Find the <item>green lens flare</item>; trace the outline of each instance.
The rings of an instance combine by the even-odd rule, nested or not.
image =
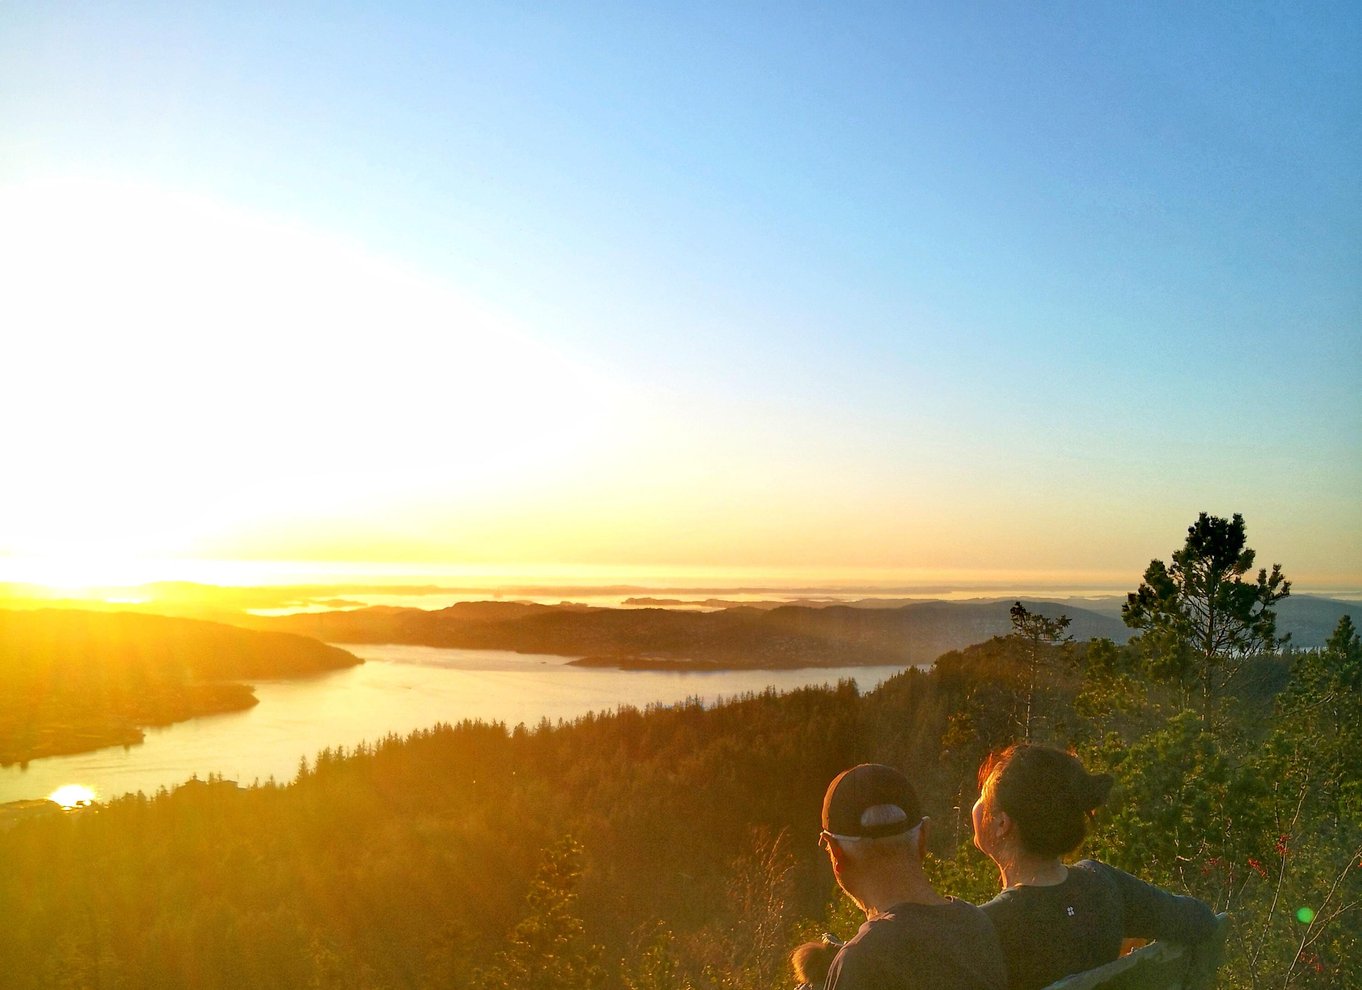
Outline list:
[[[1315,919],[1315,911],[1308,907],[1300,907],[1295,914],[1298,921],[1304,924],[1310,924]]]

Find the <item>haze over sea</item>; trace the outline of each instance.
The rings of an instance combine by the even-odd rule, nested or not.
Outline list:
[[[70,580],[70,560],[57,556],[0,557],[0,597],[23,598],[32,603],[85,601],[111,605],[146,606],[169,598],[199,604],[225,601],[258,615],[375,606],[439,609],[459,601],[510,600],[556,604],[566,601],[603,607],[678,606],[704,607],[708,603],[769,603],[995,599],[1017,597],[1040,599],[1121,599],[1138,585],[1142,563],[1129,569],[912,568],[757,567],[525,565],[503,566],[418,563],[125,558],[82,567],[82,580]],[[1295,581],[1296,592],[1362,601],[1362,588],[1343,575],[1321,575],[1316,581]]]

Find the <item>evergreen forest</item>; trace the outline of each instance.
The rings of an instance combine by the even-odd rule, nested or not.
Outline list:
[[[1125,607],[1131,642],[1070,639],[1066,622],[1014,605],[1011,634],[944,654],[928,669],[908,669],[866,694],[850,683],[701,704],[618,710],[536,727],[464,722],[315,755],[287,782],[194,781],[171,792],[132,795],[74,813],[25,818],[0,829],[0,984],[17,988],[525,988],[531,990],[763,990],[793,985],[787,960],[793,946],[826,930],[848,938],[863,919],[837,890],[817,839],[822,791],[837,771],[866,760],[898,765],[916,780],[932,821],[929,868],[940,890],[979,902],[997,892],[997,871],[970,843],[977,768],[989,750],[1026,738],[1074,749],[1090,769],[1111,772],[1118,784],[1080,855],[1093,856],[1230,913],[1232,927],[1221,985],[1237,989],[1362,987],[1362,645],[1351,617],[1342,616],[1324,649],[1294,650],[1275,633],[1272,607],[1291,591],[1279,568],[1254,572],[1241,518],[1200,517],[1168,562],[1154,561]]]

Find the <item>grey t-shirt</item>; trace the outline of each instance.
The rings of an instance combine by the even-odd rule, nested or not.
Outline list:
[[[1210,907],[1195,898],[1174,895],[1100,862],[1085,859],[1070,867],[1064,883],[1051,886],[1023,886],[1005,890],[982,906],[998,931],[1007,965],[1009,990],[1036,990],[1066,976],[1116,960],[1123,937],[1162,939],[1195,944],[1210,934],[1216,921]]]
[[[1006,976],[1000,945],[992,924],[978,907],[952,898],[943,905],[899,904],[863,923],[856,936],[840,950],[830,969],[825,990],[1005,990]]]

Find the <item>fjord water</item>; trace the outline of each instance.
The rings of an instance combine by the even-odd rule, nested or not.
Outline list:
[[[307,679],[254,682],[259,704],[247,711],[208,717],[147,730],[143,744],[31,761],[27,768],[0,767],[0,803],[47,796],[64,785],[79,784],[91,788],[99,801],[139,790],[148,794],[214,773],[246,785],[272,778],[282,783],[292,780],[303,757],[311,760],[320,750],[375,741],[394,733],[401,735],[439,723],[473,719],[534,726],[542,719],[567,721],[589,712],[698,698],[706,703],[772,687],[782,691],[854,678],[862,692],[870,690],[902,667],[807,668],[792,670],[736,670],[693,673],[582,668],[568,665],[569,657],[400,645],[339,645],[366,660],[365,664]]]

